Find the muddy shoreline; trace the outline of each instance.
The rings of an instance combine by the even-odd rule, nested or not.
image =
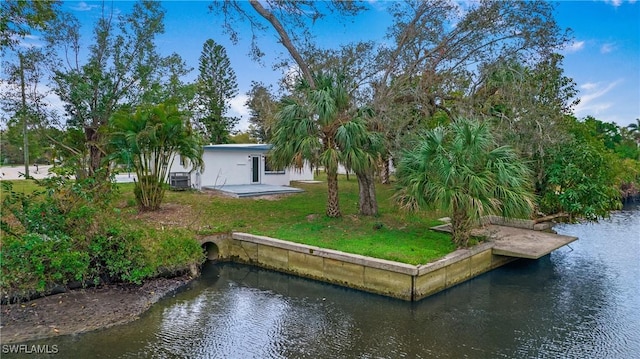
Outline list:
[[[152,279],[139,286],[121,284],[107,285],[91,288],[80,289],[36,299],[28,302],[4,305],[0,305],[0,342],[4,344],[17,343],[60,336],[77,334],[127,323],[135,320],[143,313],[162,298],[178,290],[193,280],[192,276],[186,275],[181,277],[169,278],[158,278]]]

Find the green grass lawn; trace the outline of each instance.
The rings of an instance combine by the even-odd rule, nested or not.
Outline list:
[[[42,187],[38,186],[35,181],[30,179],[28,180],[20,179],[22,180],[4,180],[0,181],[0,184],[3,182],[11,182],[13,191],[23,193],[31,193],[37,190],[42,190]],[[0,185],[0,201],[3,197],[5,189]]]
[[[358,200],[358,181],[353,177],[349,180],[341,176],[339,184],[340,204],[343,218],[332,219],[325,216],[326,200],[326,182],[315,184],[296,184],[295,186],[304,189],[304,193],[285,196],[276,200],[264,199],[213,197],[203,200],[206,195],[195,193],[167,192],[166,203],[189,204],[196,214],[192,220],[201,233],[220,231],[235,231],[268,236],[294,242],[412,264],[423,264],[441,257],[455,250],[455,245],[451,242],[450,235],[432,231],[428,228],[441,223],[436,219],[442,216],[437,213],[408,213],[398,208],[391,198],[394,191],[391,185],[377,185],[377,190],[380,213],[378,217],[357,216]]]
[[[391,185],[376,185],[380,215],[374,218],[357,215],[358,199],[358,184],[354,175],[348,181],[344,176],[340,177],[339,189],[342,218],[332,219],[325,216],[326,200],[326,183],[321,175],[322,184],[296,184],[295,186],[304,189],[304,193],[282,196],[275,198],[232,198],[208,193],[167,191],[160,217],[155,214],[141,215],[137,213],[133,193],[133,184],[118,184],[120,192],[119,206],[126,218],[141,225],[176,226],[184,227],[198,234],[233,231],[262,235],[315,246],[411,264],[424,264],[439,258],[456,249],[449,235],[433,231],[428,228],[441,223],[437,220],[442,214],[429,212],[417,213],[408,213],[398,208],[391,198],[394,191]],[[15,191],[32,191],[37,187],[30,181],[13,181]],[[175,213],[167,209],[178,207]]]

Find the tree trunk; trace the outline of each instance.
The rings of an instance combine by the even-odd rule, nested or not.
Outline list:
[[[159,209],[162,203],[164,195],[163,183],[158,181],[158,177],[151,175],[139,176],[134,188],[134,194],[140,211],[154,211]]]
[[[358,179],[359,189],[359,214],[367,216],[378,216],[378,208],[376,195],[375,190],[375,183],[374,178],[373,171],[366,171],[364,172],[356,173]]]
[[[471,222],[464,208],[460,208],[457,204],[454,203],[453,213],[451,219],[452,241],[459,247],[466,248],[469,242],[471,227]]]
[[[382,184],[390,184],[390,172],[389,159],[388,155],[382,155],[381,158],[380,178]]]
[[[338,182],[337,169],[327,169],[327,182],[328,186],[327,203],[326,215],[331,218],[336,218],[341,216],[339,205],[338,188]]]
[[[109,175],[108,171],[104,173],[100,173],[100,171],[103,167],[104,152],[99,147],[102,140],[100,133],[101,132],[92,127],[85,127],[85,133],[86,145],[89,151],[88,169],[87,167],[84,172],[87,177],[92,177],[98,180],[106,180]],[[95,178],[99,173],[100,178]]]

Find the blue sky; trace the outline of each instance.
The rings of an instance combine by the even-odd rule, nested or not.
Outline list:
[[[572,45],[563,50],[565,75],[574,79],[580,92],[581,103],[573,110],[579,119],[589,115],[604,121],[626,125],[640,118],[640,2],[615,0],[611,1],[560,1],[556,9],[556,19],[561,27],[572,28],[574,39]],[[250,60],[248,56],[250,34],[241,30],[241,42],[234,46],[222,32],[222,18],[208,11],[209,1],[163,1],[163,6],[167,11],[165,21],[165,34],[158,39],[158,47],[163,54],[178,52],[193,70],[192,77],[197,76],[198,59],[204,42],[210,38],[225,46],[238,80],[239,96],[232,101],[232,114],[246,116],[247,111],[244,105],[251,81],[274,83],[283,75],[272,69],[271,64],[280,54],[285,54],[282,46],[276,42],[275,32],[263,33],[260,38],[263,50],[267,53],[263,66]],[[390,19],[384,8],[386,3],[379,1],[371,1],[371,10],[345,25],[319,21],[314,25],[313,31],[321,45],[328,46],[360,40],[382,40]],[[85,46],[91,41],[92,22],[99,16],[101,2],[81,1],[65,1],[64,8],[73,12],[82,20]],[[129,12],[132,2],[127,1],[114,1],[113,6],[123,12]],[[246,128],[246,122],[242,120],[240,128]]]

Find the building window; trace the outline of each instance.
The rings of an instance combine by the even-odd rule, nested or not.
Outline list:
[[[265,157],[265,174],[285,174],[285,172],[284,168],[274,167],[276,166],[271,165],[268,157]]]

